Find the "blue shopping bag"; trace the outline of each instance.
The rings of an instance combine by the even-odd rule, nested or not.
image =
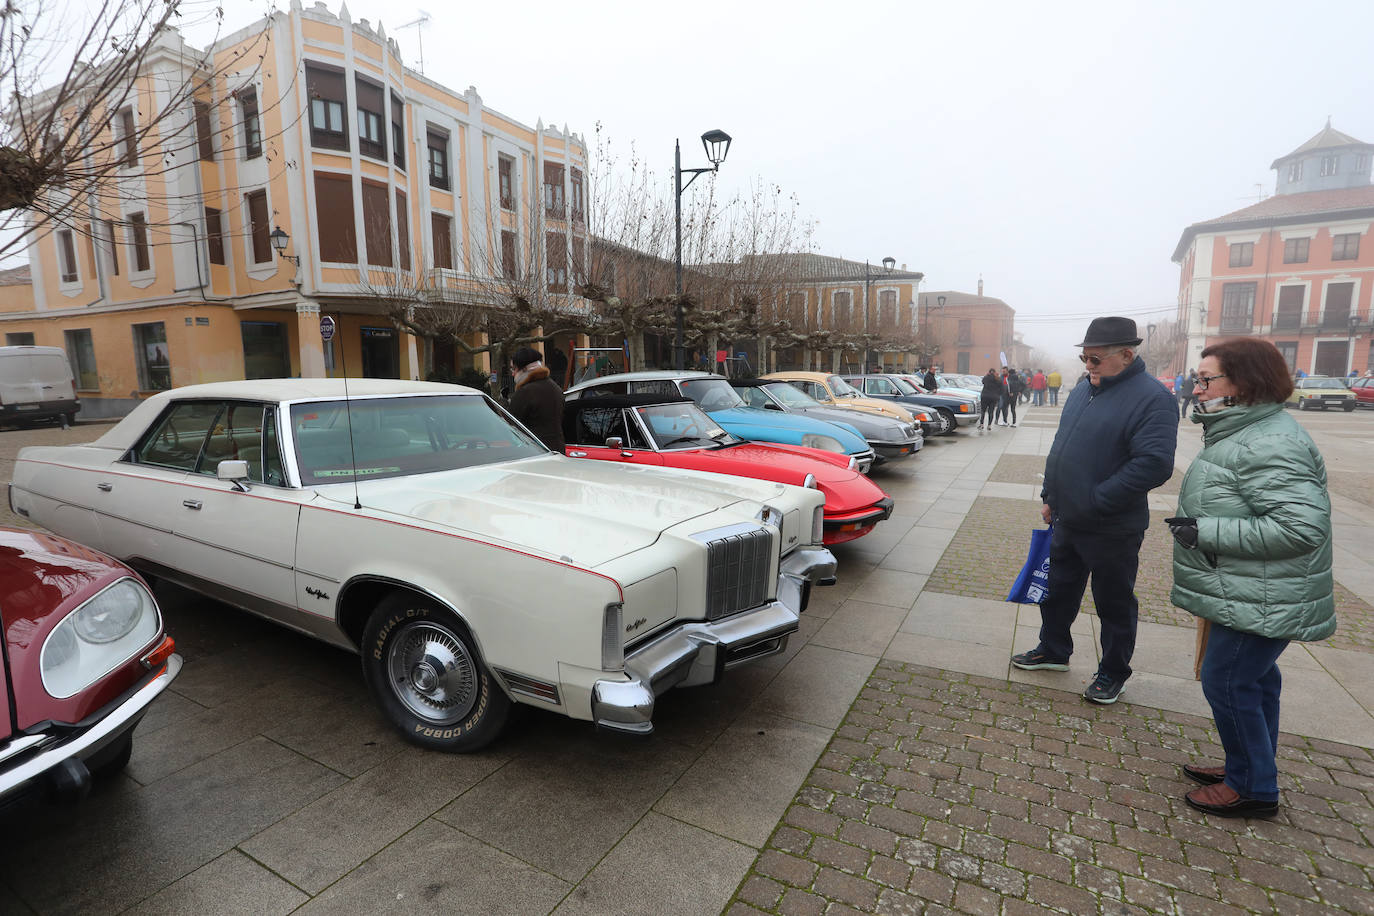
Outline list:
[[[1046,529],[1036,529],[1032,531],[1030,545],[1026,562],[1013,584],[1006,600],[1010,602],[1039,604],[1044,601],[1048,593],[1048,579],[1051,537],[1053,529],[1052,525]]]

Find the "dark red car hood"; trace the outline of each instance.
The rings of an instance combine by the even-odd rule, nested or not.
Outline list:
[[[56,536],[34,530],[0,528],[0,622],[3,626],[7,692],[14,701],[0,720],[6,738],[15,726],[10,710],[18,707],[19,729],[39,719],[72,716],[81,717],[83,704],[52,700],[42,688],[39,659],[44,639],[68,611],[108,583],[129,574],[126,568],[103,554]]]

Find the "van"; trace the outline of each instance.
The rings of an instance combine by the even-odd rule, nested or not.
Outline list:
[[[0,347],[0,424],[10,425],[27,424],[41,420],[60,421],[65,425],[73,423],[81,405],[76,395],[74,378],[65,350],[55,347],[31,346]]]

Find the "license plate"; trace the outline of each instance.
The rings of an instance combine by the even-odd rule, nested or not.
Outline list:
[[[38,409],[38,404],[29,404],[27,405],[17,405],[15,409],[20,410],[34,410]]]

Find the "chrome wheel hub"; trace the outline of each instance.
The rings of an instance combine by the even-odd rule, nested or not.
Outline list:
[[[417,623],[409,626],[395,636],[387,649],[387,667],[394,693],[412,714],[436,725],[450,725],[458,722],[470,712],[476,700],[479,686],[476,662],[468,647],[448,628],[431,623]]]

